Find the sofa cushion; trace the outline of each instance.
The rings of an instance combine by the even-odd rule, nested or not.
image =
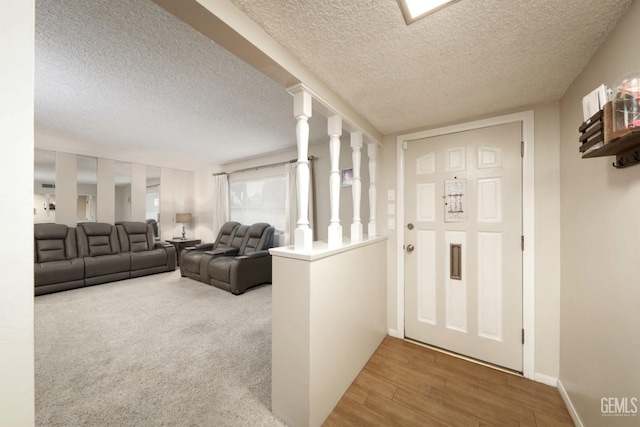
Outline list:
[[[68,226],[61,224],[34,224],[34,236],[36,240],[60,239],[64,239],[67,235],[68,231]]]
[[[153,249],[153,250],[141,252],[133,252],[130,254],[131,260],[131,270],[138,270],[150,268],[164,266],[166,269],[167,263],[167,251],[164,249]]]
[[[133,252],[147,251],[150,249],[145,234],[129,234],[129,239],[130,251]]]
[[[230,276],[231,266],[233,263],[235,257],[228,257],[220,257],[214,258],[209,262],[208,266],[208,270],[209,276],[213,279],[226,283],[230,283]]]
[[[231,247],[231,242],[235,234],[236,229],[242,224],[230,221],[225,223],[220,229],[216,240],[214,243],[213,248]]]
[[[130,271],[131,267],[130,257],[129,253],[120,253],[122,254],[104,255],[95,257],[89,256],[84,258],[85,266],[85,277],[87,278],[112,274]]]
[[[144,222],[120,222],[117,226],[121,249],[124,252],[138,252],[151,250],[154,248],[155,240],[153,230],[151,226]]]
[[[36,263],[34,266],[34,278],[35,286],[54,284],[75,281],[84,279],[84,263],[82,259],[78,258],[68,260],[54,261],[43,263]]]
[[[256,251],[264,250],[269,248],[272,246],[273,234],[274,229],[268,223],[255,223],[248,228],[244,243],[240,250],[240,255],[246,255]]]
[[[75,229],[61,224],[34,224],[34,263],[57,261],[77,258],[78,254],[77,247]]]
[[[180,267],[182,271],[187,271],[193,273],[200,274],[200,262],[202,258],[204,251],[190,250],[192,251],[185,251],[181,254]]]
[[[83,228],[84,232],[87,236],[110,235],[113,231],[113,225],[106,223],[91,223],[91,222],[79,224],[79,227]]]
[[[112,254],[112,248],[110,242],[109,236],[87,236],[89,245],[89,256],[94,256],[108,255]]]
[[[36,249],[38,256],[37,262],[50,262],[55,261],[66,260],[65,250],[64,239],[53,239],[51,240],[36,240]]]
[[[115,226],[107,223],[82,223],[77,226],[77,230],[78,252],[80,256],[89,256],[94,257],[115,254],[119,254],[121,250],[118,238],[118,234]]]
[[[235,234],[233,234],[228,246],[229,247],[240,249],[243,245],[249,229],[249,225],[239,225],[235,231]]]

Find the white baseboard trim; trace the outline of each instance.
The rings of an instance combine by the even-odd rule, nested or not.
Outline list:
[[[535,373],[534,378],[535,381],[538,382],[557,388],[558,380],[557,378],[543,374],[537,373]]]
[[[572,402],[562,384],[558,378],[557,383],[557,388],[562,398],[573,421],[576,427],[585,427],[581,420]]]
[[[399,338],[397,330],[393,329],[388,329],[388,335],[393,336],[391,337]]]

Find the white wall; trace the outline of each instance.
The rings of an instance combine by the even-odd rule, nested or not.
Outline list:
[[[383,237],[334,251],[326,250],[326,244],[315,242],[313,255],[308,256],[297,254],[286,248],[273,249],[273,324],[272,367],[272,411],[288,425],[303,426],[320,426],[324,421],[385,336],[386,319],[385,310],[386,244]]]
[[[5,225],[3,235],[8,243],[0,248],[0,269],[2,273],[2,296],[0,300],[0,426],[34,426],[34,398],[33,243],[33,177],[34,59],[34,2],[0,0],[0,51],[2,58],[0,62],[0,156],[5,162],[0,170],[0,180],[4,183],[0,188],[0,221]]]
[[[67,153],[57,152],[56,157],[56,219],[57,223],[75,227],[77,220],[77,198],[78,194],[77,181],[77,164],[76,155]]]
[[[173,196],[174,188],[173,173],[172,169],[163,167],[161,168],[160,203],[160,220],[159,220],[161,240],[171,239],[178,236],[174,229],[174,214],[173,207],[174,203]]]
[[[637,45],[640,40],[640,2],[634,2],[561,99],[561,186],[562,196],[561,261],[562,265],[560,379],[584,425],[631,426],[640,424],[640,414],[633,417],[603,417],[601,413],[601,399],[611,397],[640,399],[640,332],[638,262],[638,248],[640,240],[640,166],[617,170],[611,166],[616,157],[582,159],[578,151],[578,127],[583,120],[581,105],[582,97],[602,83],[614,88],[616,80],[629,72],[640,69],[640,52]]]
[[[115,187],[115,204],[113,207],[115,214],[113,222],[107,221],[112,223],[115,222],[128,221],[132,221],[132,209],[131,205],[132,201],[131,185],[120,185]]]
[[[138,163],[132,163],[131,180],[131,217],[133,221],[146,221],[146,166]]]
[[[559,227],[560,223],[559,188],[559,110],[558,103],[552,102],[531,106],[524,106],[520,109],[502,112],[493,116],[534,109],[535,169],[535,209],[534,213],[535,223],[535,305],[535,353],[534,372],[539,380],[552,381],[559,376],[559,298],[560,280],[559,257],[560,252]],[[387,271],[388,289],[387,297],[388,301],[388,328],[392,333],[397,330],[397,301],[396,294],[397,284],[396,241],[395,230],[386,229],[388,219],[397,217],[387,214],[386,210],[380,210],[387,205],[387,191],[392,190],[397,193],[396,141],[397,135],[413,132],[418,130],[408,131],[385,136],[380,152],[381,172],[378,201],[378,230],[383,234],[388,235],[388,267]],[[484,116],[470,119],[469,121],[489,117]],[[402,227],[403,223],[395,226]]]
[[[98,158],[97,163],[97,222],[115,223],[116,213],[117,209],[122,215],[122,206],[118,206],[116,198],[116,190],[114,185],[115,161],[110,159]],[[79,194],[90,194],[92,193],[83,192]]]
[[[213,230],[213,205],[217,202],[213,197],[213,184],[212,173],[218,172],[218,170],[199,170],[194,173],[194,236],[204,242],[214,242],[218,234],[218,230]]]

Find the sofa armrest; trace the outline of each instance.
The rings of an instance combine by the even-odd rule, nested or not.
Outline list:
[[[154,245],[154,249],[160,249],[160,248],[164,249],[169,247],[173,247],[174,246],[169,243],[163,242],[156,242]]]
[[[202,244],[197,244],[197,245],[184,248],[184,250],[192,250],[209,251],[213,250],[213,247],[214,243],[200,243]]]
[[[224,255],[228,256],[232,255],[236,255],[239,251],[237,248],[219,248],[221,249],[216,249],[212,251],[205,251],[206,256],[207,255],[214,256],[219,256]]]
[[[249,253],[250,254],[235,257],[235,260],[241,261],[242,260],[254,259],[261,258],[269,256],[269,254],[268,250],[259,250],[261,251],[257,251]]]

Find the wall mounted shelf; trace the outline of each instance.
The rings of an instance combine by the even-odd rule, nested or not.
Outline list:
[[[579,127],[579,131],[581,135],[579,139],[581,143],[580,152],[583,153],[582,158],[589,158],[609,156],[616,156],[616,160],[612,165],[618,169],[628,167],[640,163],[640,128],[632,128],[614,132],[611,131],[611,103],[608,103],[605,108],[597,113]],[[601,142],[602,147],[592,148]]]

